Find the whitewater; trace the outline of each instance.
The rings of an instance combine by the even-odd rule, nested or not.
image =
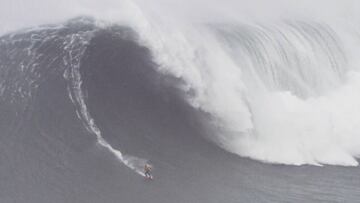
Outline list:
[[[334,10],[331,17],[322,16],[317,19],[301,18],[301,14],[277,19],[265,21],[261,19],[253,23],[247,20],[251,17],[228,10],[229,14],[218,17],[223,11],[204,10],[205,14],[214,14],[205,21],[203,13],[193,17],[194,12],[188,8],[182,8],[189,12],[191,17],[169,15],[169,9],[160,10],[161,6],[149,6],[149,3],[128,1],[109,1],[99,4],[94,1],[84,6],[82,1],[65,2],[48,7],[53,12],[52,16],[37,16],[36,11],[51,4],[44,1],[39,1],[40,7],[32,6],[30,2],[12,1],[9,6],[7,2],[2,3],[2,32],[7,33],[12,30],[49,23],[60,22],[71,17],[84,15],[97,18],[97,26],[104,28],[115,24],[131,26],[139,35],[138,42],[149,48],[153,57],[159,65],[158,70],[161,74],[174,76],[183,82],[177,87],[184,92],[185,100],[195,108],[208,114],[208,119],[217,134],[208,138],[228,151],[243,156],[271,163],[299,165],[305,164],[318,165],[324,164],[354,166],[359,165],[356,159],[360,154],[360,138],[359,134],[360,110],[358,105],[360,101],[359,64],[357,53],[359,53],[359,31],[352,20],[342,24]],[[70,93],[81,110],[78,114],[84,119],[89,130],[95,134],[100,144],[114,153],[128,166],[141,174],[141,168],[135,166],[126,159],[138,159],[138,166],[146,160],[138,158],[124,158],[122,153],[114,149],[102,138],[101,133],[87,110],[82,91],[80,74],[75,66],[72,71],[74,92]],[[36,14],[33,18],[26,20],[15,14],[21,12]],[[265,11],[264,18],[272,15]],[[230,1],[229,5],[239,5]],[[167,19],[163,16],[170,16],[174,18]],[[82,41],[76,38],[72,41]],[[76,58],[82,55],[78,52]],[[6,20],[13,18],[13,22]],[[158,11],[164,12],[162,16]]]
[[[225,0],[221,1],[197,0],[188,1],[166,0],[65,0],[56,2],[52,0],[0,0],[0,202],[45,202],[155,202],[227,202],[355,202],[359,201],[360,115],[360,47],[360,3],[354,0],[305,0],[296,2],[291,0]],[[143,180],[145,163],[153,165],[154,181]]]

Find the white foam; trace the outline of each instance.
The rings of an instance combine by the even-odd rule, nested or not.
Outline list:
[[[86,45],[92,35],[91,31],[90,33],[79,35],[75,34],[69,37],[65,46],[65,51],[69,52],[68,56],[64,60],[68,66],[64,73],[64,78],[69,81],[69,85],[68,89],[69,93],[69,97],[76,107],[77,115],[84,123],[89,132],[95,134],[97,139],[97,143],[115,155],[118,160],[131,169],[144,177],[143,168],[147,160],[137,157],[129,155],[124,154],[118,149],[113,148],[103,137],[101,131],[97,126],[94,120],[88,111],[84,95],[82,88],[82,83],[80,69],[81,65],[80,63],[83,53],[86,49]]]
[[[277,0],[270,3],[264,0],[216,1],[195,0],[179,4],[174,1],[160,1],[156,3],[142,0],[134,1],[126,0],[122,1],[112,0],[101,1],[91,0],[66,0],[59,2],[48,0],[24,1],[14,0],[10,2],[0,1],[0,33],[24,27],[46,23],[57,22],[80,15],[90,15],[111,23],[115,22],[130,25],[140,34],[140,42],[149,47],[160,66],[159,71],[181,78],[187,83],[181,89],[189,93],[188,100],[193,106],[211,114],[215,124],[221,131],[214,140],[221,146],[234,153],[269,162],[292,164],[326,164],[357,165],[355,157],[359,155],[360,144],[358,124],[360,120],[359,100],[359,62],[355,60],[360,52],[357,24],[360,18],[358,0],[345,0],[340,3],[336,0],[302,1],[289,1]],[[73,84],[79,90],[75,99],[82,109],[81,113],[88,123],[88,128],[96,134],[100,144],[116,154],[120,160],[131,168],[133,158],[128,158],[110,146],[102,138],[101,133],[88,113],[81,91],[81,79]],[[254,19],[261,24],[252,23]],[[288,20],[283,23],[280,19]]]
[[[189,94],[189,101],[193,106],[211,114],[214,122],[221,132],[213,140],[226,149],[234,153],[267,162],[299,165],[306,164],[320,165],[327,164],[357,166],[356,158],[360,153],[360,128],[356,125],[360,122],[359,101],[360,97],[359,84],[356,80],[359,76],[357,62],[352,56],[354,50],[359,51],[353,44],[345,44],[349,39],[357,36],[343,35],[347,28],[343,27],[333,27],[329,24],[306,23],[302,22],[270,24],[270,27],[249,24],[231,25],[226,33],[221,26],[182,25],[180,28],[164,21],[153,22],[143,15],[142,27],[136,27],[146,45],[151,48],[157,61],[161,66],[159,70],[166,74],[171,74],[184,80],[186,84],[182,89]]]

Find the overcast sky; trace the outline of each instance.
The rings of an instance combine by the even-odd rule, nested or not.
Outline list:
[[[220,0],[135,0],[136,4],[140,7],[143,12],[150,16],[158,17],[166,19],[190,21],[196,22],[201,21],[213,22],[220,21],[255,21],[285,19],[298,19],[322,21],[335,21],[339,20],[348,21],[352,20],[357,21],[360,19],[360,0]],[[16,28],[30,26],[37,24],[53,22],[84,14],[107,18],[121,18],[123,13],[130,12],[125,5],[129,0],[44,0],[0,0],[0,31],[16,29]]]

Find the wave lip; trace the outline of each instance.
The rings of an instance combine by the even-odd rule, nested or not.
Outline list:
[[[209,120],[218,131],[217,136],[210,138],[221,147],[236,154],[271,163],[293,164],[298,165],[306,164],[319,165],[324,164],[354,166],[359,165],[356,159],[359,155],[360,140],[357,135],[360,130],[356,124],[360,115],[356,103],[359,99],[358,83],[354,82],[359,72],[357,60],[353,58],[355,46],[346,42],[355,40],[340,29],[324,23],[295,21],[266,25],[241,24],[237,25],[221,25],[189,26],[182,30],[168,24],[152,26],[151,21],[146,28],[138,29],[142,40],[151,50],[157,63],[161,64],[159,71],[182,79],[185,84],[180,87],[187,95],[187,100],[193,107],[211,115]]]
[[[46,78],[45,74],[61,74],[68,81],[67,90],[70,98],[77,110],[77,115],[89,132],[94,134],[99,144],[113,153],[126,165],[141,174],[142,168],[138,166],[147,161],[139,157],[132,165],[133,156],[129,158],[106,142],[96,120],[87,106],[88,88],[83,86],[83,67],[84,58],[96,37],[105,33],[112,33],[105,36],[116,43],[120,40],[130,41],[148,51],[146,63],[158,72],[155,81],[161,77],[167,77],[176,93],[192,107],[192,111],[205,113],[204,120],[215,129],[217,135],[210,137],[212,141],[227,150],[236,154],[271,163],[293,164],[297,165],[306,164],[320,165],[327,164],[354,166],[358,164],[356,157],[360,154],[358,147],[360,142],[357,135],[358,107],[358,71],[348,51],[345,37],[327,25],[298,22],[278,24],[273,27],[254,25],[224,26],[213,25],[195,26],[189,25],[186,30],[180,30],[172,26],[164,28],[162,24],[156,26],[142,15],[137,19],[143,22],[142,26],[133,26],[134,30],[122,28],[113,24],[105,26],[90,18],[77,18],[64,24],[25,30],[21,33],[3,36],[1,42],[3,47],[16,45],[25,49],[14,55],[11,50],[4,52],[12,57],[25,57],[18,64],[18,75],[16,79],[4,79],[0,87],[0,92],[6,102],[23,101],[25,105]],[[53,44],[62,50],[57,56],[46,56],[44,47],[46,43]],[[56,71],[51,69],[51,63],[62,63]],[[48,63],[46,68],[39,66],[43,59]],[[5,71],[9,60],[1,65]]]

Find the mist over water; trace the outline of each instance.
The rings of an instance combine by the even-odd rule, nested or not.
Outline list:
[[[130,26],[139,34],[139,43],[149,48],[161,74],[168,74],[185,81],[179,88],[187,95],[186,99],[193,107],[211,115],[208,119],[217,131],[216,137],[208,137],[225,149],[236,154],[267,162],[298,165],[309,164],[357,165],[356,157],[360,155],[360,106],[360,79],[358,55],[360,42],[359,15],[354,8],[359,8],[358,1],[345,1],[339,6],[337,1],[304,1],[300,2],[278,1],[270,3],[266,1],[225,1],[221,3],[201,0],[180,4],[176,1],[118,1],[112,0],[100,1],[63,1],[55,3],[51,1],[39,0],[35,2],[18,1],[0,2],[0,32],[5,33],[44,24],[61,22],[77,16],[90,16],[95,18],[99,27],[104,27],[114,24]],[[114,150],[107,142],[104,146]],[[87,112],[85,107],[83,115]]]

